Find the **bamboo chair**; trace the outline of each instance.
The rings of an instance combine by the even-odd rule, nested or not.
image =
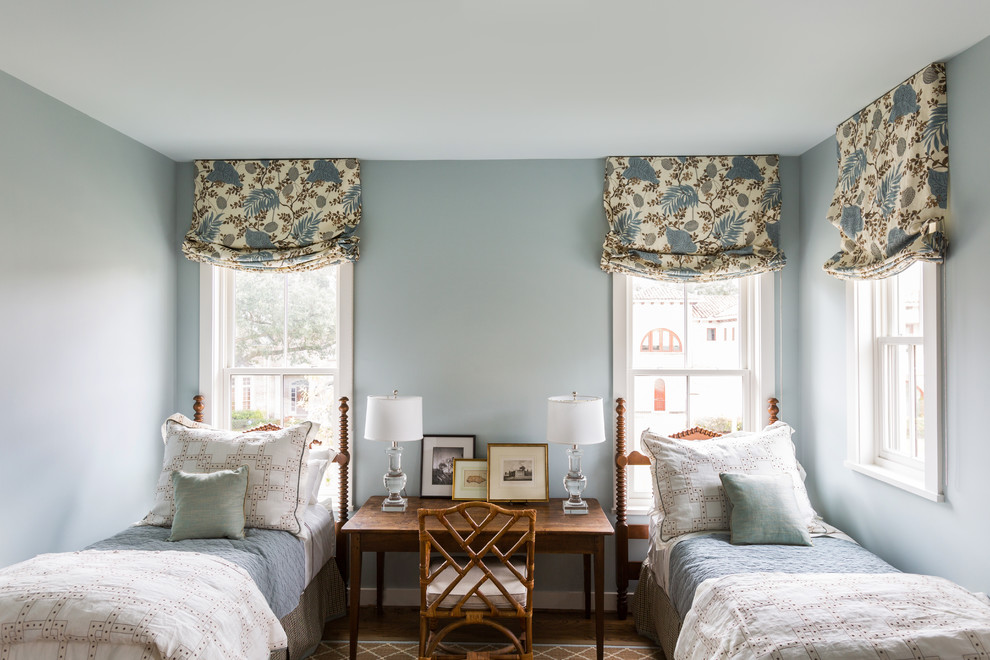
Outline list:
[[[487,502],[466,502],[447,509],[422,509],[418,511],[420,551],[420,588],[421,594],[419,660],[431,658],[513,658],[532,660],[532,625],[536,511],[507,509]],[[508,638],[510,645],[495,651],[476,653],[459,652],[441,644],[449,633],[464,625],[489,625]],[[521,631],[519,636],[496,619],[518,619]]]

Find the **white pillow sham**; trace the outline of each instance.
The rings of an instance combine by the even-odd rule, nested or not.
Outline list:
[[[824,527],[810,503],[795,455],[795,449],[790,437],[793,431],[785,422],[778,422],[756,433],[738,432],[712,439],[696,441],[672,438],[644,431],[641,443],[651,458],[656,506],[664,513],[660,529],[661,539],[665,541],[684,533],[713,530],[729,530],[729,503],[720,479],[720,473],[758,474],[762,475],[785,474],[792,477],[795,498],[801,515],[811,533],[824,532]]]
[[[259,431],[244,433],[219,430],[177,414],[167,419],[162,428],[165,450],[162,470],[155,493],[155,502],[142,523],[159,526],[171,526],[175,507],[171,475],[173,471],[204,473],[233,469],[245,464],[248,468],[248,482],[244,508],[246,527],[267,528],[299,533],[302,528],[302,510],[308,499],[308,491],[304,490],[303,460],[312,424],[307,422],[277,431]]]
[[[322,459],[312,459],[307,461],[306,478],[306,485],[302,491],[306,496],[306,504],[318,504],[318,495],[329,461]]]

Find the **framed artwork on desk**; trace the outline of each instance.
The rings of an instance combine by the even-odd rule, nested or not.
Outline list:
[[[549,446],[545,443],[493,443],[488,445],[488,500],[492,502],[533,502],[549,500],[547,451]]]
[[[453,491],[452,500],[462,500],[485,501],[487,497],[488,474],[487,467],[487,461],[483,459],[454,459]]]
[[[421,497],[452,497],[452,489],[454,481],[454,460],[474,458],[475,435],[425,435],[422,442],[422,474]]]

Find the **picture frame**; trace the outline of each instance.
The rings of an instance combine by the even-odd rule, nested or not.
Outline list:
[[[487,459],[454,459],[452,495],[452,500],[462,500],[483,501],[487,500],[488,480]]]
[[[490,443],[487,448],[488,464],[488,502],[534,502],[549,501],[548,466],[547,458],[548,452],[548,443]]]
[[[421,497],[452,497],[453,467],[455,459],[474,459],[475,435],[424,435],[422,443],[422,472]]]

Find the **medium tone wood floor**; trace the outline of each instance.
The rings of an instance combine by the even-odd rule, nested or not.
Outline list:
[[[535,610],[533,622],[533,643],[538,644],[593,644],[595,637],[594,619],[585,619],[581,611]],[[419,609],[414,607],[385,607],[383,615],[378,615],[374,606],[360,608],[360,636],[361,640],[386,641],[417,641],[419,634]],[[606,612],[605,625],[605,645],[655,647],[652,641],[637,634],[632,614],[623,621],[617,619],[615,612]],[[347,641],[349,637],[348,617],[344,616],[326,624],[323,639],[331,641]],[[486,632],[492,629],[482,626],[474,626],[464,632],[470,636],[465,639],[451,636],[451,641],[488,641]],[[499,641],[497,634],[492,640]]]

